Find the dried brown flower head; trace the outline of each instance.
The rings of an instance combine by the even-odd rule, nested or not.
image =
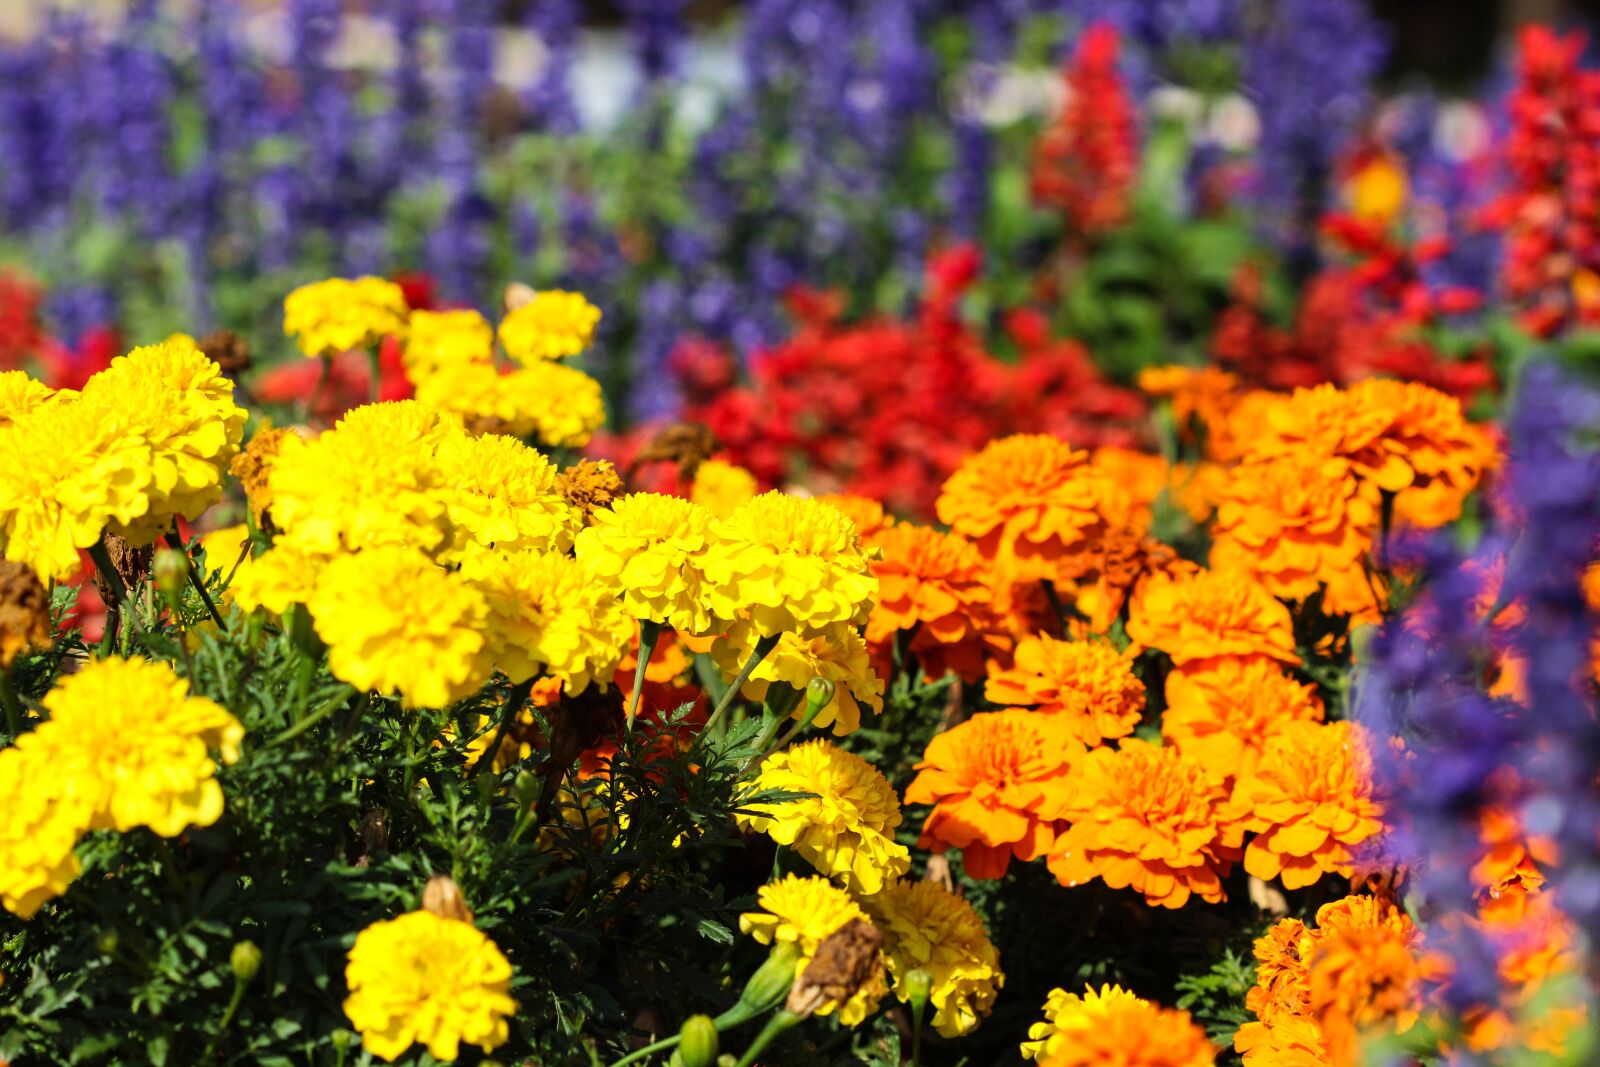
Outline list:
[[[233,377],[247,371],[253,364],[253,358],[248,343],[240,336],[229,330],[219,330],[203,337],[198,343],[200,351],[215,362],[226,375]]]
[[[0,559],[0,670],[8,669],[18,656],[31,649],[41,650],[49,647],[52,641],[49,594],[31,568],[23,564]]]
[[[122,537],[107,530],[102,537],[106,555],[121,584],[123,590],[134,590],[149,572],[153,558],[154,545],[135,547]],[[95,576],[96,585],[108,607],[120,601],[117,586],[97,570]]]
[[[709,427],[699,423],[676,423],[665,427],[638,452],[632,463],[633,470],[650,462],[671,462],[677,465],[679,478],[685,485],[693,481],[700,465],[720,449],[720,443]]]
[[[263,427],[257,431],[245,449],[234,457],[230,465],[230,472],[238,478],[245,490],[251,511],[258,526],[266,526],[266,515],[272,502],[270,475],[274,461],[286,437],[294,431],[269,427]]]
[[[470,923],[474,921],[473,912],[468,908],[458,885],[448,875],[435,875],[428,881],[423,892],[422,905],[423,909],[443,918]]]
[[[562,471],[558,484],[563,494],[571,505],[582,512],[586,523],[591,513],[597,509],[607,507],[624,489],[623,483],[612,464],[607,461],[586,461]]]
[[[837,929],[820,943],[812,960],[791,988],[785,1008],[802,1016],[809,1016],[828,1003],[842,1003],[871,983],[882,972],[884,936],[873,925],[860,919],[852,919]]]

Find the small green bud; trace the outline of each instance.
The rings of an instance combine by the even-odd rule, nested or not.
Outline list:
[[[715,1023],[708,1015],[698,1014],[690,1017],[681,1028],[679,1053],[684,1067],[713,1067],[719,1050],[719,1034]]]
[[[737,1059],[732,1053],[724,1053],[717,1058],[717,1067],[737,1067]]]
[[[829,705],[835,697],[836,686],[834,682],[822,677],[813,677],[806,686],[807,693],[808,709],[815,708],[817,712]],[[814,712],[808,717],[814,717]]]
[[[922,1013],[926,1008],[931,996],[933,981],[932,975],[924,969],[918,968],[911,971],[906,975],[905,984],[909,1003],[913,1011],[914,1016],[920,1018]]]
[[[183,552],[169,547],[157,547],[154,554],[151,572],[158,590],[170,602],[181,596],[182,590],[188,575],[188,558]]]
[[[248,983],[253,980],[259,971],[262,960],[261,950],[253,941],[245,940],[234,945],[230,954],[230,966],[234,975],[239,981]]]
[[[758,1014],[766,1011],[783,1003],[795,981],[795,966],[799,959],[799,948],[791,942],[776,945],[768,958],[750,978],[740,999],[740,1005]]]
[[[542,785],[539,776],[525,769],[518,772],[514,780],[513,790],[520,809],[530,809],[537,799]]]
[[[343,1028],[335,1028],[330,1035],[330,1039],[336,1051],[343,1052],[347,1050],[355,1043],[357,1036],[354,1032]]]
[[[99,932],[96,938],[96,948],[103,954],[108,956],[115,955],[119,947],[120,937],[117,931],[113,929],[106,929]]]

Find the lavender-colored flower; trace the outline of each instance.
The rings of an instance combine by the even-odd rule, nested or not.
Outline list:
[[[688,0],[622,0],[622,6],[632,38],[634,50],[643,79],[648,86],[659,83],[677,72],[687,35],[685,15]]]
[[[535,129],[550,133],[567,134],[577,130],[578,112],[571,93],[570,76],[576,53],[579,10],[576,0],[542,0],[529,6],[525,24],[545,48],[545,63],[536,81],[524,96],[524,105]]]

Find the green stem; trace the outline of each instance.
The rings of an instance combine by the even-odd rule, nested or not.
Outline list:
[[[201,1064],[209,1063],[216,1052],[216,1048],[221,1039],[230,1026],[241,1004],[246,987],[246,982],[236,977],[234,991],[229,1003],[201,1058]]]
[[[325,355],[320,357],[321,365],[319,376],[307,403],[304,419],[308,424],[315,418],[318,404],[331,376],[332,364],[331,357]]]
[[[714,709],[703,728],[703,732],[709,732],[731,705],[754,670],[779,642],[781,635],[775,634],[761,637],[757,642],[753,651]]]
[[[168,546],[183,554],[189,581],[204,604],[213,620],[221,631],[226,635],[227,627],[203,580],[194,561],[190,555],[176,529],[164,534]]]
[[[492,765],[499,750],[509,733],[517,715],[531,692],[535,680],[531,677],[525,681],[515,684],[508,695],[506,709],[490,746],[472,769],[472,776],[476,777],[482,770],[485,764]]]
[[[681,1034],[674,1034],[636,1050],[615,1062],[611,1067],[621,1067],[641,1060],[654,1053],[674,1047],[681,1041]]]
[[[375,348],[368,351],[370,371],[370,388],[369,392],[370,402],[374,404],[379,403],[380,395],[381,348]]]
[[[639,706],[648,665],[659,640],[661,629],[661,623],[650,620],[640,619],[639,624],[639,645],[633,686],[626,714],[626,729],[631,732]]]
[[[88,550],[97,572],[103,575],[106,583],[119,603],[125,603],[128,599],[128,592],[121,577],[111,562],[102,540],[98,540],[88,548]]]
[[[335,753],[341,751],[351,738],[359,720],[371,703],[371,692],[362,693],[362,698],[356,702],[341,728],[332,750]]]
[[[269,744],[276,745],[291,740],[330,716],[356,692],[353,687],[345,686],[343,692],[325,702],[309,714],[275,736]]]
[[[761,1052],[777,1037],[800,1022],[803,1018],[798,1014],[782,1008],[773,1016],[747,1049],[738,1062],[737,1067],[751,1067]]]
[[[17,693],[8,671],[0,668],[0,706],[4,711],[9,733],[13,742],[22,732],[23,713]]]

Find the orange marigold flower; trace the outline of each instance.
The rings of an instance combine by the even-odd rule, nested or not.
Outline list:
[[[941,853],[950,848],[962,849],[966,872],[976,879],[1003,877],[1013,857],[1026,863],[1048,852],[1055,839],[1055,824],[1063,798],[1062,788],[1072,764],[1084,750],[1060,717],[1010,710],[979,714],[932,739],[905,794],[905,803],[935,805],[923,826],[918,845]]]
[[[1491,437],[1465,419],[1459,399],[1417,382],[1403,382],[1390,379],[1367,379],[1349,387],[1354,402],[1383,412],[1389,421],[1384,433],[1385,442],[1402,457],[1410,473],[1407,486],[1396,496],[1396,516],[1420,528],[1436,528],[1459,518],[1464,499],[1475,489],[1484,471],[1495,463],[1496,450]]]
[[[1309,1013],[1322,1030],[1324,1047],[1331,1063],[1355,1063],[1362,1033],[1380,1027],[1400,1034],[1411,1028],[1419,1016],[1423,968],[1416,952],[1417,933],[1407,918],[1392,906],[1363,904],[1335,923],[1329,908],[1347,902],[1336,902],[1318,911],[1319,932],[1310,956],[1308,989]],[[1371,901],[1375,898],[1350,898]]]
[[[1137,377],[1137,386],[1149,396],[1170,398],[1173,415],[1182,434],[1189,435],[1191,419],[1197,421],[1209,438],[1225,432],[1229,413],[1238,399],[1239,379],[1232,373],[1210,366],[1195,368],[1179,365],[1145,368]]]
[[[1145,686],[1133,672],[1129,658],[1102,641],[1064,641],[1042,634],[1023,638],[1017,645],[1012,666],[989,676],[984,696],[992,703],[1035,708],[1040,712],[1060,716],[1077,738],[1089,746],[1130,734],[1145,712],[1146,697]]]
[[[939,677],[951,670],[970,682],[983,674],[983,636],[991,626],[991,594],[988,571],[976,547],[960,536],[912,524],[901,524],[881,529],[872,543],[882,553],[870,566],[879,583],[878,601],[866,625],[867,642],[879,646],[893,639],[898,632],[915,629],[912,646],[928,677]]]
[[[1241,777],[1254,773],[1267,742],[1296,721],[1321,722],[1325,711],[1314,687],[1297,682],[1272,660],[1223,658],[1170,674],[1166,684],[1167,708],[1161,716],[1162,735],[1180,751],[1211,767],[1225,769],[1230,776]]]
[[[1092,451],[1090,461],[1093,467],[1103,471],[1122,487],[1130,502],[1129,522],[1138,530],[1148,529],[1157,500],[1173,483],[1173,471],[1167,460],[1158,454],[1114,446],[1103,446]]]
[[[1362,560],[1369,550],[1379,521],[1377,489],[1357,478],[1347,460],[1301,451],[1234,467],[1223,491],[1212,527],[1212,566],[1220,570],[1235,569],[1253,575],[1272,595],[1296,601],[1313,595],[1319,587],[1352,574],[1362,579]]]
[[[1321,1029],[1314,1020],[1302,1016],[1284,1017],[1271,1025],[1258,1021],[1246,1022],[1235,1035],[1234,1048],[1241,1054],[1244,1067],[1331,1067],[1325,1051]]]
[[[1410,485],[1412,477],[1410,468],[1396,443],[1384,437],[1392,419],[1384,409],[1332,384],[1297,389],[1291,396],[1267,407],[1255,438],[1249,445],[1252,458],[1264,458],[1299,452],[1348,460],[1355,474],[1383,490],[1396,493]]]
[[[1317,933],[1296,918],[1286,918],[1276,922],[1262,937],[1255,939],[1253,951],[1257,962],[1256,983],[1247,993],[1246,1006],[1261,1021],[1271,1024],[1286,1018],[1304,1015],[1308,1009],[1309,959]]]
[[[887,513],[881,503],[868,497],[849,494],[819,494],[815,499],[832,506],[850,518],[856,527],[858,535],[864,544],[873,542],[878,534],[894,525],[896,519]]]
[[[967,457],[945,483],[935,507],[940,519],[961,534],[972,539],[1002,575],[1012,580],[1073,578],[1082,573],[1084,552],[1110,529],[1126,524],[1130,508],[1127,496],[1109,475],[1090,464],[1088,454],[1049,434],[1018,434],[991,442],[982,451]]]
[[[1266,744],[1255,772],[1236,781],[1231,802],[1245,829],[1257,833],[1246,851],[1244,865],[1249,874],[1265,880],[1280,876],[1288,889],[1308,887],[1326,873],[1352,874],[1355,846],[1380,834],[1383,808],[1374,797],[1371,758],[1365,733],[1356,723],[1295,722]]]
[[[1220,656],[1263,657],[1289,663],[1299,663],[1289,609],[1253,579],[1235,572],[1203,571],[1174,577],[1155,576],[1140,585],[1131,602],[1127,631],[1132,640],[1168,653],[1179,667]]]
[[[1104,1001],[1104,1009],[1088,1025],[1071,1030],[1068,1038],[1039,1059],[1040,1067],[1212,1067],[1217,1052],[1187,1011],[1165,1008],[1133,996]]]
[[[1172,749],[1126,738],[1118,749],[1096,748],[1086,755],[1067,782],[1068,800],[1061,813],[1072,824],[1058,836],[1046,863],[1061,885],[1077,886],[1098,876],[1114,889],[1130,887],[1144,894],[1148,904],[1181,908],[1194,894],[1213,904],[1225,899],[1221,879],[1238,856],[1243,832],[1226,817],[1227,789],[1207,768]]]

